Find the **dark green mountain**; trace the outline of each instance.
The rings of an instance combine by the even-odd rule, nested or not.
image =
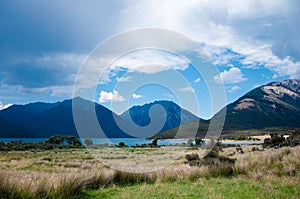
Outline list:
[[[188,111],[182,108],[172,101],[167,101],[163,100],[161,101],[157,101],[147,104],[140,106],[134,106],[120,115],[124,122],[126,120],[126,126],[131,133],[138,136],[147,137],[153,135],[153,132],[163,132],[170,129],[177,127],[181,124],[185,124],[193,121],[197,121],[200,119]],[[130,117],[134,123],[138,125],[135,129],[133,125],[130,125]],[[152,122],[150,116],[152,116]],[[139,128],[143,126],[145,128]]]
[[[153,138],[162,139],[168,139],[179,138],[177,139],[184,138],[189,138],[200,137],[204,137],[207,132],[210,120],[203,120],[199,119],[201,120],[195,120],[191,122],[184,124],[180,125],[180,129],[179,131],[179,127],[173,128],[163,132],[161,132],[152,136],[149,136],[148,139],[155,139]]]
[[[290,79],[285,81],[275,82],[271,83],[254,89],[243,96],[233,103],[227,106],[225,123],[224,130],[243,129],[259,129],[271,127],[279,127],[296,128],[300,127],[300,80],[294,80]],[[213,118],[218,118],[220,114],[216,114]]]
[[[221,112],[226,110],[226,116],[223,131],[223,133],[229,133],[236,130],[259,129],[279,127],[280,128],[300,128],[300,81],[294,79],[284,80],[285,81],[273,82],[259,87],[252,90],[234,102],[225,107],[210,120],[206,121],[199,121],[198,129],[196,136],[204,137],[211,121],[218,123],[220,120]],[[191,130],[198,123],[195,121],[190,123],[184,124],[181,127],[186,134],[177,135],[178,128],[171,129],[164,132],[162,132],[150,137],[151,138],[172,138],[176,137],[181,138],[186,138],[195,137],[195,133]]]
[[[96,103],[78,97],[73,99],[73,103],[77,107],[76,110],[79,116],[78,123],[80,132],[77,131],[73,118],[72,109],[72,100],[66,100],[62,102],[52,103],[35,103],[24,105],[14,105],[4,110],[0,111],[0,137],[20,137],[24,138],[29,137],[47,137],[58,134],[65,135],[73,135],[83,137],[132,137],[121,130],[115,122],[114,119],[119,117],[117,115],[108,109]],[[92,128],[89,122],[93,120],[93,114],[95,114],[98,119],[101,129]]]
[[[59,105],[59,102],[55,103],[51,103],[35,102],[37,103],[32,103],[24,105],[14,105],[8,108],[1,111],[0,112],[0,117],[1,117],[9,121],[21,124],[25,124],[38,115]]]
[[[33,137],[32,133],[31,135],[31,131],[28,127],[12,122],[7,120],[1,117],[0,118],[0,127],[1,137],[19,137],[20,133],[23,134],[29,135],[29,136]]]
[[[219,121],[220,112],[215,115],[210,121],[200,119],[188,111],[181,108],[173,102],[167,101],[158,101],[140,106],[134,106],[119,116],[108,109],[96,103],[78,97],[73,99],[73,104],[76,109],[77,116],[75,125],[72,110],[72,100],[66,100],[62,102],[52,103],[44,103],[38,102],[25,105],[14,105],[4,110],[0,111],[0,137],[48,137],[55,134],[72,135],[83,137],[113,137],[117,138],[124,137],[147,137],[152,136],[155,132],[155,137],[164,138],[179,138],[205,135],[207,129],[211,121]],[[274,82],[254,89],[243,96],[233,103],[226,106],[226,115],[224,127],[224,132],[229,132],[233,130],[260,129],[271,127],[300,128],[300,80],[284,80],[286,81]],[[177,132],[179,124],[181,130],[179,134]]]
[[[141,106],[135,106],[119,116],[103,106],[93,102],[78,97],[71,100],[66,100],[62,102],[50,103],[44,103],[38,102],[25,105],[14,105],[4,110],[0,111],[0,137],[47,137],[58,134],[65,135],[73,135],[83,137],[108,137],[112,138],[145,137],[152,135],[157,132],[165,131],[179,126],[180,122],[185,123],[199,119],[189,112],[181,108],[175,103],[168,101],[159,101]],[[77,116],[75,125],[73,116],[72,103],[76,109]],[[155,121],[152,126],[146,126],[150,123],[149,110]],[[161,105],[161,107],[152,109],[156,105]],[[163,126],[155,125],[161,122]],[[130,112],[130,117],[125,115]],[[131,118],[135,122],[130,122]],[[164,113],[166,113],[164,118]]]

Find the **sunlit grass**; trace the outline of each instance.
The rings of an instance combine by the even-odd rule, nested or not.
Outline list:
[[[300,193],[298,187],[300,183],[292,184],[282,182],[265,180],[257,182],[250,181],[246,178],[202,178],[196,181],[178,181],[166,183],[162,183],[148,184],[144,183],[138,186],[129,186],[117,188],[112,187],[107,189],[85,191],[90,195],[91,198],[129,198],[127,199],[136,198],[193,198],[197,199],[202,198],[210,198],[214,199],[223,198],[267,198],[265,199],[274,198],[298,198]]]
[[[45,151],[35,152],[31,151],[19,152],[2,152],[0,158],[0,198],[49,198],[82,197],[104,197],[137,198],[138,194],[133,193],[141,193],[150,198],[159,195],[163,198],[181,197],[190,198],[198,198],[202,196],[206,198],[232,198],[234,193],[238,194],[233,198],[243,198],[242,195],[257,198],[291,198],[296,198],[300,195],[299,191],[300,181],[299,175],[300,169],[300,146],[291,148],[287,147],[276,149],[268,149],[252,151],[252,146],[243,146],[243,154],[236,153],[236,147],[225,148],[221,154],[236,159],[235,165],[232,166],[233,172],[230,178],[221,177],[224,169],[222,166],[218,167],[207,166],[192,167],[183,163],[185,153],[201,152],[197,150],[183,150],[175,147],[165,148],[126,148],[121,152],[110,148],[92,151],[108,158],[109,161],[127,165],[138,160],[146,162],[150,160],[149,167],[162,160],[167,166],[160,170],[140,174],[116,171],[105,166],[100,159],[83,149],[77,150]],[[166,150],[174,154],[174,158],[167,155]],[[165,160],[159,158],[164,156]]]

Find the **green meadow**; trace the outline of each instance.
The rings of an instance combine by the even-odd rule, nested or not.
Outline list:
[[[128,147],[122,148],[107,147],[95,149],[64,149],[25,151],[11,151],[1,152],[0,161],[0,198],[300,198],[300,147],[264,148],[260,145],[246,145],[239,147],[232,146],[223,147],[218,150],[219,155],[203,162],[201,158],[188,162],[186,154],[197,154],[201,157],[201,147],[195,147],[185,148],[181,146],[149,147],[139,148]],[[153,172],[133,173],[128,173],[126,169],[138,172],[150,167],[155,168]],[[230,163],[222,162],[227,158],[235,161]],[[117,167],[125,170],[121,171],[114,169]]]

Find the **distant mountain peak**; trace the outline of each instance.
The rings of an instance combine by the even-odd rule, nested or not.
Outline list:
[[[73,105],[75,105],[79,114],[79,122],[86,126],[88,130],[84,129],[87,136],[93,136],[96,130],[91,127],[89,122],[94,119],[95,112],[99,123],[106,137],[132,137],[133,134],[127,133],[121,129],[115,121],[120,121],[123,125],[128,125],[131,130],[136,128],[131,127],[129,121],[133,121],[141,127],[146,127],[154,117],[160,121],[165,121],[164,125],[160,132],[175,128],[182,124],[186,124],[187,129],[190,129],[188,123],[193,122],[195,123],[200,122],[206,127],[210,121],[204,121],[178,105],[174,101],[162,100],[156,101],[141,105],[132,107],[119,116],[105,107],[92,101],[87,100],[81,97],[77,97],[60,102],[52,103],[37,102],[24,105],[14,105],[4,110],[0,111],[0,136],[5,137],[13,136],[16,137],[46,137],[57,134],[77,134],[77,130],[74,123],[73,114]],[[226,106],[227,112],[224,126],[225,130],[240,129],[255,129],[271,127],[288,127],[293,128],[300,127],[300,81],[295,79],[283,80],[285,81],[273,82],[259,87],[252,90],[231,104]],[[153,110],[150,119],[149,112],[152,106],[157,104],[161,105],[165,110],[166,114],[162,114],[161,109]],[[138,128],[134,135],[141,136],[145,135],[149,136],[152,131],[146,132],[140,131],[141,128]],[[218,118],[218,112],[214,117]]]
[[[289,79],[285,80],[276,82],[272,82],[269,84],[268,85],[276,86],[280,86],[288,88],[291,90],[293,90],[295,92],[299,93],[300,91],[300,80],[294,79]]]
[[[252,90],[231,104],[227,105],[227,113],[225,123],[225,128],[229,129],[236,128],[242,129],[245,128],[258,128],[275,127],[279,126],[284,127],[300,127],[300,81],[295,79],[282,80],[284,81],[273,82],[259,87]]]
[[[130,108],[138,107],[137,108],[139,107],[146,106],[151,106],[157,104],[167,104],[172,105],[179,106],[178,104],[172,101],[168,100],[154,100],[156,101],[146,103],[142,105],[135,105]]]

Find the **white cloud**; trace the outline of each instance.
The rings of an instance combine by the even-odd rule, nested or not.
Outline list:
[[[113,69],[123,68],[128,69],[129,72],[136,72],[149,74],[153,74],[164,71],[169,70],[184,70],[188,68],[189,64],[187,61],[175,55],[161,50],[157,50],[143,49],[144,50],[135,51],[129,54],[127,54],[121,57],[114,62],[111,66],[112,70]]]
[[[201,43],[204,43],[213,47],[230,49],[238,55],[225,53],[220,56],[213,57],[214,64],[227,64],[230,60],[244,57],[243,63],[250,67],[265,67],[281,76],[287,75],[293,78],[300,78],[300,52],[298,47],[300,43],[298,34],[299,24],[297,20],[300,16],[298,11],[299,3],[295,1],[287,1],[283,0],[273,1],[257,0],[242,2],[238,2],[234,0],[229,0],[221,3],[217,0],[192,0],[188,1],[172,0],[166,0],[162,2],[158,0],[146,1],[133,2],[126,7],[121,15],[127,20],[123,20],[120,26],[123,30],[141,27],[159,27],[177,31],[184,34]],[[209,51],[213,49],[205,49]]]
[[[227,91],[230,93],[232,93],[236,91],[242,89],[238,86],[233,86]]]
[[[51,96],[62,97],[71,97],[72,95],[73,90],[73,86],[52,86],[54,87],[50,87],[51,95]]]
[[[133,99],[137,99],[142,97],[142,95],[140,95],[133,93],[132,96]]]
[[[238,83],[247,80],[247,78],[242,77],[244,76],[239,68],[233,67],[228,71],[226,71],[226,70],[215,76],[214,79],[217,83],[222,83],[229,84]]]
[[[201,79],[199,78],[196,79],[192,82],[197,83],[201,81]]]
[[[164,51],[160,49],[138,49],[140,50],[133,51],[118,57],[119,55],[109,51],[109,53],[100,57],[90,57],[85,60],[85,65],[87,69],[78,74],[77,79],[80,83],[79,82],[80,87],[84,88],[88,88],[95,85],[95,81],[99,84],[106,84],[110,82],[112,77],[116,75],[120,71],[125,71],[129,73],[136,73],[153,74],[165,71],[172,70],[184,70],[188,68],[190,61],[182,58],[174,54]],[[122,77],[115,79],[119,82],[127,82],[131,81],[132,77],[128,76],[129,77]],[[99,79],[99,74],[102,74],[100,81]]]
[[[0,110],[3,110],[13,105],[14,104],[9,104],[3,105],[1,101],[0,102]]]
[[[117,77],[116,80],[119,82],[130,82],[132,77],[128,76],[126,77],[119,77],[121,78]]]
[[[177,89],[180,91],[183,92],[194,92],[194,89],[191,87],[187,86],[187,87]]]
[[[99,101],[100,103],[105,102],[121,102],[125,100],[123,96],[119,95],[119,92],[115,90],[112,91],[114,92],[109,92],[101,91],[100,94]]]

